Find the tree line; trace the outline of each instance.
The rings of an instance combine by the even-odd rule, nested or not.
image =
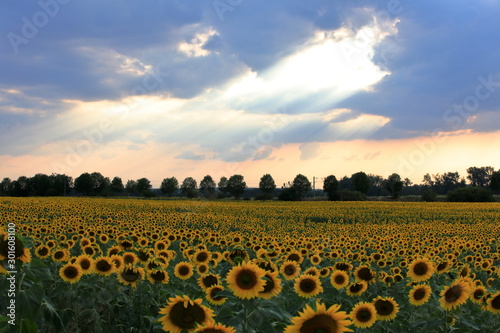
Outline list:
[[[181,183],[174,177],[163,179],[159,189],[153,190],[151,183],[147,178],[123,181],[120,177],[108,178],[97,172],[89,173],[85,172],[76,178],[63,174],[48,175],[39,173],[32,177],[20,176],[16,181],[5,177],[0,184],[0,195],[20,197],[27,196],[59,196],[72,195],[95,196],[118,196],[122,195],[152,197],[159,195],[171,197],[184,197],[191,198],[202,197],[210,199],[232,197],[238,199],[249,191],[243,175],[233,175],[229,177],[221,177],[217,183],[209,174],[198,183],[193,177],[186,177]],[[458,172],[447,172],[443,174],[424,175],[421,185],[413,184],[408,178],[402,179],[399,174],[394,173],[387,177],[359,172],[338,179],[332,174],[324,178],[322,191],[331,200],[365,200],[367,196],[390,196],[395,200],[402,194],[421,195],[423,201],[435,201],[437,195],[447,195],[448,201],[491,201],[493,197],[492,193],[500,191],[500,171],[495,171],[493,167],[471,167],[467,169],[467,178],[461,177]],[[300,173],[290,182],[284,184],[279,188],[270,174],[264,174],[260,179],[258,190],[253,192],[255,199],[266,200],[277,198],[281,200],[300,200],[314,192],[310,180]]]

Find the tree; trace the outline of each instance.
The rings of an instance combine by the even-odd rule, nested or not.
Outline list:
[[[337,199],[338,193],[337,193],[339,185],[338,181],[334,175],[330,175],[325,178],[323,187],[323,191],[327,193],[329,200],[333,201],[333,200]]]
[[[72,177],[65,174],[52,174],[50,177],[52,186],[50,192],[52,193],[49,195],[66,195],[73,187],[73,179]]]
[[[110,186],[110,182],[109,178],[103,176],[101,173],[97,172],[93,172],[91,175],[93,185],[92,194],[95,195],[100,195],[104,194],[106,190],[108,190]]]
[[[433,185],[433,189],[439,194],[445,194],[450,191],[461,187],[465,187],[465,179],[461,178],[460,177],[458,172],[447,172],[442,175],[439,174],[433,175],[434,179]]]
[[[385,183],[386,188],[391,194],[393,199],[395,199],[399,197],[399,193],[403,188],[403,183],[399,174],[395,173],[392,173],[388,178]]]
[[[124,192],[124,187],[122,179],[119,177],[114,177],[112,181],[111,182],[110,189],[115,193],[119,194]]]
[[[0,195],[7,196],[9,196],[11,192],[11,190],[12,182],[10,178],[6,177],[5,177],[0,184]]]
[[[200,192],[207,198],[214,198],[215,196],[216,191],[215,190],[216,186],[215,182],[211,176],[210,175],[206,175],[202,180],[200,183]]]
[[[196,180],[191,177],[186,177],[183,181],[183,182],[180,188],[183,195],[189,198],[193,198],[197,196],[197,184]]]
[[[432,179],[431,175],[428,173],[424,175],[423,181],[423,185],[429,187],[431,187],[431,189],[434,185],[434,181]]]
[[[469,187],[459,188],[449,191],[447,195],[447,200],[451,202],[494,202],[495,200],[491,191],[487,189],[480,187],[474,186]]]
[[[172,178],[165,178],[162,182],[160,188],[161,192],[168,195],[170,197],[179,189],[179,185],[178,180],[174,177],[170,177]]]
[[[30,194],[36,196],[45,196],[52,186],[51,180],[49,176],[45,174],[39,173],[32,177],[31,177],[29,181],[30,185]]]
[[[339,189],[353,190],[352,189],[352,179],[346,176],[343,176],[339,181]]]
[[[226,189],[227,187],[227,192],[229,193],[237,199],[244,193],[247,186],[243,176],[241,175],[233,175],[228,179]]]
[[[137,182],[134,180],[128,180],[125,186],[125,188],[126,192],[130,195],[137,193]]]
[[[225,196],[228,194],[227,184],[228,180],[225,176],[221,177],[219,182],[218,185],[218,189],[221,193],[224,197]]]
[[[467,170],[468,175],[467,178],[470,182],[472,186],[487,187],[491,181],[491,177],[494,171],[494,168],[490,166],[486,166],[488,167],[469,167]]]
[[[143,195],[147,192],[152,188],[152,186],[150,182],[147,178],[141,178],[137,180],[137,192]]]
[[[86,196],[92,195],[94,187],[94,183],[93,178],[89,173],[85,172],[75,179],[74,183],[74,187],[76,191]]]
[[[352,183],[355,191],[358,191],[364,194],[366,194],[370,188],[370,181],[367,175],[363,172],[357,172],[351,176]]]
[[[499,191],[500,189],[500,171],[497,171],[492,174],[490,183],[490,187],[492,191]]]
[[[312,190],[312,187],[310,182],[307,177],[301,174],[298,174],[294,179],[292,183],[292,187],[298,194],[300,198],[303,198],[306,193]]]
[[[276,189],[276,185],[274,180],[272,176],[270,174],[266,174],[262,176],[259,183],[259,189],[264,193],[269,194],[273,194],[274,190]]]

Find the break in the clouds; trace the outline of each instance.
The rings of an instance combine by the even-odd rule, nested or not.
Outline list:
[[[172,159],[197,161],[216,160],[235,162],[272,160],[274,151],[297,143],[301,161],[307,161],[327,155],[319,149],[323,143],[359,140],[399,140],[431,135],[436,132],[495,132],[499,130],[500,80],[500,49],[495,32],[500,29],[500,5],[493,1],[416,2],[403,0],[334,2],[328,1],[294,1],[280,2],[219,0],[195,3],[162,0],[153,2],[41,0],[37,2],[5,2],[0,13],[0,140],[0,156],[67,154],[90,144],[94,153],[105,145],[135,152],[143,151],[148,145],[163,144],[186,148],[172,155]],[[376,155],[355,157],[360,160],[372,160],[385,154],[378,149]],[[106,154],[102,159],[110,159],[114,155]]]

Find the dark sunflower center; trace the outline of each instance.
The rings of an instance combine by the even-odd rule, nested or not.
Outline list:
[[[210,294],[211,298],[215,300],[216,301],[222,300],[224,298],[221,296],[217,296],[218,291],[219,292],[223,290],[219,288],[215,288],[211,290]]]
[[[111,255],[115,255],[119,253],[119,250],[117,249],[113,249],[108,253]]]
[[[387,300],[377,300],[375,303],[375,307],[378,314],[384,316],[386,316],[392,314],[394,310],[394,306],[393,303]]]
[[[500,309],[500,296],[497,296],[492,300],[491,305],[493,309],[498,310]]]
[[[127,268],[129,269],[124,269],[120,274],[120,275],[125,281],[130,282],[135,282],[140,279],[141,275],[139,272],[133,269]]]
[[[39,255],[44,256],[48,254],[48,249],[45,247],[43,247],[39,249],[38,252]]]
[[[360,284],[356,283],[356,284],[351,285],[349,289],[352,293],[356,293],[362,290],[363,286],[364,285]]]
[[[427,264],[422,262],[421,263],[417,263],[414,267],[413,271],[417,276],[421,276],[426,274],[427,273],[429,269]]]
[[[369,309],[365,308],[362,308],[357,311],[355,316],[358,321],[363,323],[366,322],[370,321],[372,318],[372,313]]]
[[[203,262],[207,260],[208,258],[208,257],[207,253],[203,252],[201,253],[199,253],[196,258],[198,262]]]
[[[299,285],[300,290],[305,292],[308,293],[309,293],[315,290],[316,286],[316,282],[314,280],[310,279],[305,279],[301,281]]]
[[[300,259],[299,255],[297,254],[291,254],[288,256],[288,260],[294,261],[298,262]]]
[[[337,332],[338,326],[337,321],[327,314],[319,314],[305,321],[300,329],[299,333],[332,333]]]
[[[445,298],[446,302],[451,303],[453,303],[457,301],[461,295],[462,289],[460,286],[454,286],[448,290],[445,294]]]
[[[85,259],[84,259],[80,261],[80,265],[82,268],[82,269],[86,270],[90,268],[91,264],[89,260]]]
[[[84,249],[84,253],[88,255],[93,255],[94,253],[94,252],[93,248],[89,247],[85,247]]]
[[[336,266],[337,269],[340,270],[347,271],[349,269],[349,265],[344,263],[337,263]]]
[[[77,277],[78,276],[78,272],[77,268],[70,266],[66,268],[65,268],[64,272],[64,276],[70,279],[73,279]]]
[[[426,295],[426,290],[422,288],[420,288],[416,290],[413,295],[413,298],[418,301],[419,300],[423,299]]]
[[[216,276],[210,275],[208,275],[202,278],[203,285],[207,288],[212,287],[210,286],[216,285],[218,284],[218,280]]]
[[[141,251],[140,250],[138,256],[141,261],[147,261],[150,257],[150,255],[148,253]]]
[[[257,278],[254,272],[250,270],[243,270],[237,275],[236,280],[236,284],[237,284],[239,288],[244,289],[246,290],[251,289],[257,284]]]
[[[64,252],[60,251],[56,251],[54,255],[55,260],[56,259],[60,259],[64,257]]]
[[[262,293],[266,293],[272,291],[274,289],[275,285],[274,281],[272,277],[268,275],[266,275],[266,281],[264,287],[264,291],[263,289]]]
[[[186,307],[184,302],[180,302],[173,306],[170,312],[170,319],[174,325],[182,329],[192,329],[196,327],[196,324],[202,323],[205,319],[206,315],[203,309],[199,305],[195,303],[194,305],[188,303]]]
[[[484,294],[484,291],[482,289],[478,289],[474,291],[473,295],[474,299],[478,300],[481,299]]]
[[[296,270],[295,266],[291,265],[287,265],[284,270],[285,274],[288,275],[293,275],[296,271]]]
[[[437,270],[440,271],[444,270],[447,266],[448,264],[447,262],[443,262],[441,263],[437,266]]]
[[[96,268],[101,272],[106,272],[112,269],[112,266],[105,260],[99,260],[96,264]]]
[[[123,258],[125,263],[134,263],[135,259],[134,256],[130,255],[125,255]]]
[[[207,266],[205,265],[200,265],[198,269],[200,273],[205,273],[207,270]]]
[[[358,275],[360,279],[367,281],[369,281],[373,279],[373,275],[370,269],[366,267],[364,267],[358,271]]]
[[[125,240],[121,242],[120,245],[125,249],[131,248],[133,244],[131,244],[133,243],[127,240]]]
[[[188,275],[190,272],[190,268],[187,266],[181,266],[178,271],[181,276]]]
[[[334,279],[335,283],[339,284],[343,284],[345,281],[345,277],[342,275],[336,275]]]
[[[165,278],[165,273],[162,271],[157,271],[153,273],[152,272],[151,277],[154,279],[152,280],[159,281],[163,281]]]

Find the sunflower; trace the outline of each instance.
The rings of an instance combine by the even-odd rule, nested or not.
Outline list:
[[[134,267],[130,265],[126,265],[119,271],[118,276],[118,281],[123,284],[125,285],[129,285],[133,287],[136,287],[138,282],[143,279],[144,275],[144,271],[143,268],[140,268]]]
[[[377,320],[388,321],[394,319],[399,311],[399,306],[397,302],[391,297],[384,297],[379,296],[372,301],[377,313]]]
[[[220,305],[224,304],[227,300],[227,298],[226,297],[218,296],[217,295],[219,292],[224,290],[222,286],[220,285],[215,285],[210,287],[205,291],[208,302],[214,305]]]
[[[449,286],[445,287],[440,294],[441,297],[439,301],[440,302],[440,306],[446,310],[451,310],[465,303],[469,297],[470,291],[470,285],[462,280],[458,280]]]
[[[158,270],[152,270],[148,272],[148,277],[147,275],[148,280],[152,283],[160,283],[164,284],[168,283],[169,279],[168,273],[166,271]]]
[[[430,286],[423,284],[418,284],[414,286],[413,287],[409,293],[409,300],[412,305],[416,306],[420,306],[426,303],[429,299],[431,295],[432,290],[431,290]]]
[[[284,259],[286,261],[294,261],[298,263],[299,264],[301,264],[303,261],[304,260],[302,255],[300,252],[296,251],[293,252],[287,255]]]
[[[315,311],[311,306],[306,305],[302,312],[299,312],[299,316],[291,319],[292,325],[287,326],[283,333],[309,332],[327,332],[331,333],[352,332],[352,331],[348,326],[352,324],[345,311],[339,311],[341,305],[333,305],[327,309],[326,308],[325,304],[316,301]]]
[[[107,251],[107,255],[111,257],[111,256],[116,255],[117,255],[123,250],[120,247],[115,245],[115,246],[110,247]]]
[[[236,329],[235,328],[226,326],[219,323],[213,322],[205,325],[198,326],[194,332],[197,333],[236,333]]]
[[[296,278],[300,273],[300,266],[294,261],[287,261],[283,263],[283,264],[280,268],[280,272],[284,277],[286,280],[290,280]]]
[[[85,255],[81,255],[76,258],[75,263],[77,265],[79,265],[83,274],[88,274],[92,272],[93,259],[89,256]]]
[[[114,264],[116,269],[119,270],[125,265],[124,261],[122,256],[118,255],[112,255],[110,258]]]
[[[445,272],[451,267],[450,262],[446,261],[443,261],[436,266],[436,270],[438,274],[441,274]]]
[[[68,250],[64,249],[58,249],[52,253],[52,257],[53,261],[60,262],[64,262],[68,261],[70,256],[70,252]]]
[[[279,294],[282,290],[281,281],[278,277],[277,279],[278,272],[266,272],[265,278],[266,280],[263,291],[259,293],[259,297],[266,299],[269,299]]]
[[[115,272],[115,266],[112,260],[108,257],[99,257],[92,262],[92,271],[100,275],[107,276]]]
[[[50,248],[44,245],[40,245],[35,248],[35,255],[39,258],[41,259],[49,257],[51,252]]]
[[[199,275],[202,275],[207,274],[208,270],[209,272],[209,266],[205,263],[201,263],[203,264],[199,264],[196,266],[196,270]]]
[[[202,299],[191,300],[186,294],[182,297],[178,296],[169,299],[167,306],[160,309],[159,313],[164,315],[157,320],[163,325],[163,331],[175,333],[180,333],[184,330],[193,333],[197,325],[205,325],[211,323],[214,315],[212,310],[202,305]]]
[[[358,296],[362,294],[366,291],[368,286],[366,282],[364,281],[361,282],[353,283],[349,285],[346,289],[346,293],[350,296]]]
[[[408,268],[408,275],[413,281],[420,282],[428,280],[431,277],[435,270],[434,264],[426,257],[422,258],[416,259],[411,262]]]
[[[371,303],[365,302],[361,302],[356,304],[349,315],[350,318],[353,322],[356,327],[361,328],[367,328],[372,326],[376,322],[377,318],[377,312],[375,306]]]
[[[348,274],[344,271],[340,270],[335,270],[330,277],[330,280],[333,287],[337,289],[341,289],[345,287],[349,284],[349,278]]]
[[[199,264],[208,263],[211,259],[211,254],[209,251],[203,250],[197,250],[192,257],[192,261],[193,260],[195,264]]]
[[[302,297],[307,298],[313,297],[317,295],[322,292],[323,292],[323,288],[320,280],[318,276],[303,274],[295,280],[294,288],[297,294]]]
[[[364,265],[357,267],[354,273],[357,282],[365,281],[368,283],[373,282],[375,279],[375,275],[373,271],[367,266],[365,265]]]
[[[83,274],[81,269],[79,265],[73,264],[66,264],[59,269],[59,276],[65,281],[70,283],[74,283],[78,282]]]
[[[487,310],[495,314],[500,314],[500,292],[496,292],[498,293],[494,294],[489,298],[486,301],[487,304],[486,309]]]
[[[201,275],[198,279],[198,285],[204,290],[205,290],[214,285],[218,285],[220,280],[220,275],[216,274],[203,274],[205,275]]]
[[[250,299],[258,296],[259,292],[264,291],[265,280],[263,279],[266,273],[263,269],[252,263],[247,262],[234,267],[230,270],[227,276],[227,281],[229,289],[231,289],[236,296],[243,299]]]
[[[310,259],[311,263],[315,265],[319,265],[320,264],[322,260],[320,256],[321,255],[316,254],[310,257]]]
[[[480,285],[478,286],[477,286],[473,289],[472,290],[470,295],[470,299],[474,302],[478,304],[481,304],[482,302],[482,298],[486,293],[486,289],[484,286]]]
[[[183,280],[187,280],[188,279],[194,274],[193,267],[190,262],[180,262],[175,266],[174,271],[174,275],[179,278]]]

